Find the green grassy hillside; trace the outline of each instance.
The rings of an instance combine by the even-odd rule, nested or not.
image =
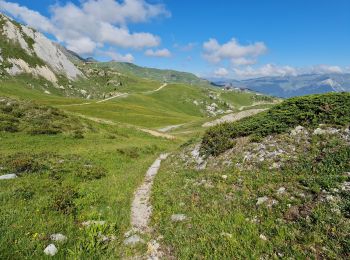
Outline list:
[[[178,83],[182,83],[200,85],[202,84],[209,85],[207,81],[199,78],[193,74],[186,72],[182,72],[171,70],[164,70],[152,68],[142,67],[136,65],[131,63],[117,62],[102,62],[100,63],[93,63],[94,66],[102,68],[111,68],[120,72],[121,73],[128,75],[136,76],[141,78],[145,78],[161,82]]]
[[[350,112],[349,93],[317,95],[289,99],[267,111],[234,123],[221,125],[208,130],[202,139],[202,150],[208,157],[200,156],[200,138],[193,139],[186,143],[165,162],[161,171],[156,178],[152,202],[154,206],[153,223],[155,230],[154,237],[163,236],[163,246],[168,258],[187,259],[349,259],[349,255],[350,155]],[[174,221],[176,214],[181,214],[182,220]]]
[[[15,180],[0,180],[0,233],[0,254],[2,259],[19,258],[43,259],[43,250],[50,241],[50,234],[62,233],[68,238],[67,242],[57,244],[59,251],[58,258],[74,258],[85,259],[89,257],[99,258],[120,257],[127,251],[123,247],[123,235],[129,228],[129,215],[131,199],[135,189],[142,181],[146,170],[160,152],[173,149],[177,142],[151,136],[130,127],[99,124],[89,120],[73,117],[58,109],[26,101],[1,97],[0,108],[1,127],[0,132],[1,145],[0,158],[0,175],[14,173],[18,176]],[[105,225],[97,227],[83,228],[82,223],[90,220],[104,220]],[[103,243],[100,238],[101,233],[113,239],[107,244]]]

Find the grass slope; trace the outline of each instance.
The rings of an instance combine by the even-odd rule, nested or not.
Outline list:
[[[202,145],[203,152],[210,154],[218,154],[230,148],[234,145],[233,139],[239,137],[252,135],[255,138],[260,138],[271,134],[275,134],[285,132],[299,125],[313,127],[323,124],[329,124],[344,125],[349,123],[350,119],[350,93],[330,93],[322,95],[314,95],[292,98],[287,100],[280,104],[275,106],[271,109],[256,116],[244,119],[238,122],[219,125],[212,128],[207,131],[203,138]]]
[[[164,70],[152,68],[142,67],[136,65],[131,63],[119,62],[106,62],[102,63],[93,63],[97,67],[102,67],[112,68],[124,74],[131,75],[141,78],[145,78],[155,80],[161,82],[180,83],[195,84],[199,85],[204,84],[208,85],[207,81],[199,78],[193,74],[185,72],[181,72],[172,70]]]
[[[123,248],[123,235],[129,228],[130,204],[134,190],[142,181],[146,170],[160,152],[173,149],[177,142],[151,136],[130,128],[98,124],[82,119],[78,120],[67,115],[61,119],[63,112],[24,101],[7,99],[5,106],[1,106],[1,116],[21,116],[18,131],[14,133],[0,131],[1,147],[0,174],[15,173],[20,177],[12,180],[1,180],[0,185],[0,231],[2,235],[0,239],[0,255],[2,259],[33,258],[39,259],[44,257],[43,249],[52,242],[49,237],[52,233],[62,233],[68,237],[67,243],[55,243],[59,249],[58,258],[98,258],[112,256],[120,256],[128,250]],[[65,133],[71,129],[63,128],[62,133],[44,133],[28,134],[25,126],[36,126],[37,117],[26,117],[30,114],[41,114],[54,123],[63,120],[71,120],[70,126],[90,125],[90,128],[81,135],[72,135]],[[106,221],[105,225],[98,227],[82,228],[81,223],[90,220],[101,220]],[[113,239],[109,244],[101,242],[100,233]],[[11,111],[7,107],[13,107]]]
[[[154,207],[152,223],[155,227],[155,237],[163,235],[163,248],[169,258],[184,259],[275,259],[283,258],[314,259],[349,259],[349,224],[350,142],[349,93],[318,95],[289,99],[268,111],[234,123],[226,124],[210,129],[203,138],[202,143],[204,151],[211,155],[202,161],[195,157],[198,138],[188,142],[164,163],[160,172],[156,177],[152,200]],[[172,214],[185,214],[186,220],[175,222],[171,220]],[[306,127],[291,131],[291,129],[300,124]],[[314,132],[315,127],[322,127],[318,131]]]

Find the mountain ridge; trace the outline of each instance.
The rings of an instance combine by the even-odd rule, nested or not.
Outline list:
[[[350,73],[331,73],[327,74],[303,74],[296,76],[280,76],[262,77],[242,80],[226,79],[210,79],[215,85],[250,89],[250,90],[259,92],[265,94],[286,98],[301,95],[314,94],[330,92],[346,92],[350,91]]]

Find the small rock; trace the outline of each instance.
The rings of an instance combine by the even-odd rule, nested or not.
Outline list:
[[[313,133],[315,135],[322,135],[326,133],[326,131],[320,128],[316,128]]]
[[[5,180],[17,178],[17,175],[15,174],[8,174],[0,176],[0,180]]]
[[[300,133],[304,130],[304,127],[303,127],[299,125],[300,126],[294,127],[296,128],[292,130],[290,134],[293,136],[294,136]]]
[[[157,241],[153,240],[149,242],[148,241],[147,248],[147,253],[153,256],[156,255],[157,255],[158,251],[160,247],[159,243]]]
[[[277,169],[281,167],[282,166],[278,163],[274,162],[271,167],[273,169]]]
[[[127,245],[135,245],[139,243],[144,243],[144,240],[139,236],[135,234],[124,240],[124,244]]]
[[[341,191],[350,191],[350,182],[344,182],[342,185],[341,189],[343,190]]]
[[[54,244],[51,244],[47,246],[44,250],[44,252],[46,255],[53,256],[58,252],[58,250]]]
[[[256,205],[260,205],[266,202],[266,200],[267,202],[269,198],[265,196],[263,197],[259,197],[257,200],[257,201]]]
[[[183,221],[187,219],[186,215],[182,214],[173,214],[171,217],[171,221],[175,222],[179,222]]]
[[[281,187],[276,191],[278,192],[276,193],[280,195],[285,193],[286,189],[285,187]]]
[[[261,237],[259,238],[265,241],[267,241],[267,237],[265,235],[261,234],[260,235],[259,237]]]
[[[227,175],[223,175],[221,176],[223,180],[225,180],[229,177]]]
[[[63,242],[67,240],[67,237],[62,234],[58,233],[56,234],[52,234],[50,237],[51,240],[59,242]]]

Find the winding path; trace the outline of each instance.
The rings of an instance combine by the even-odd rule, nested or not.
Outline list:
[[[113,99],[122,97],[126,97],[130,95],[130,93],[120,93],[116,95],[105,99],[94,102],[76,103],[72,104],[56,105],[60,107],[75,106],[80,106],[93,104],[97,104],[105,102]],[[158,88],[154,90],[146,91],[145,92],[133,93],[134,94],[146,94],[153,93],[157,92],[161,90],[169,84],[165,83]]]
[[[228,122],[232,122],[237,121],[246,117],[248,117],[264,111],[267,109],[249,109],[251,110],[247,110],[236,113],[232,113],[224,116],[220,118],[213,121],[204,123],[202,126],[203,127],[209,127],[217,125],[223,123]]]

